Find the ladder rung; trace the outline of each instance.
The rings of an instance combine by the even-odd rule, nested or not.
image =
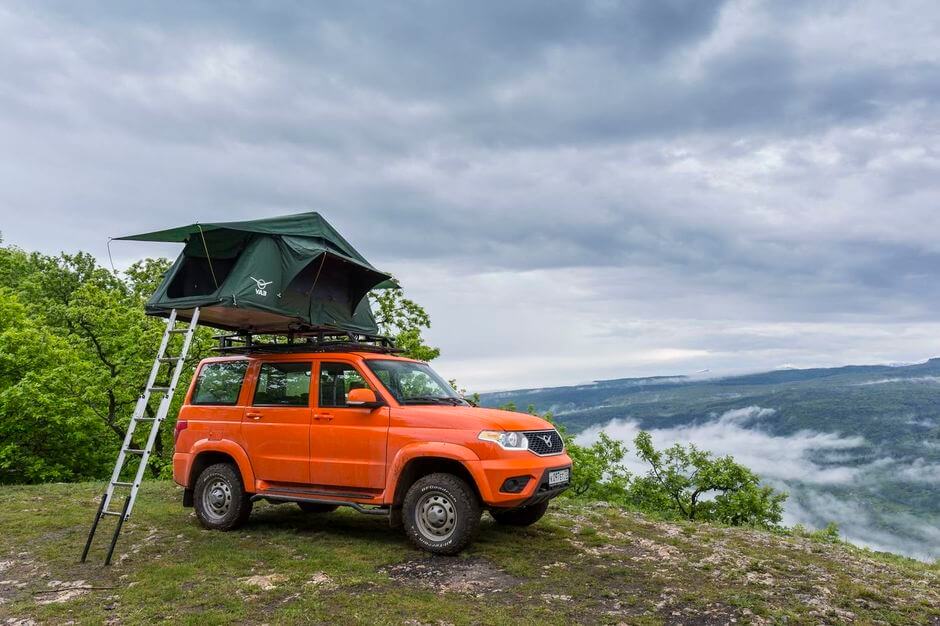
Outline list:
[[[137,417],[133,419],[136,421],[154,421],[158,418],[148,417]]]
[[[146,453],[146,450],[138,449],[125,449],[125,452],[128,453],[134,454],[138,454],[142,455]]]
[[[153,386],[149,388],[149,391],[154,392],[154,391],[163,392],[167,392],[171,389],[170,388],[165,386]]]
[[[132,487],[135,484],[131,482],[123,482],[118,481],[110,483],[114,486]]]
[[[176,356],[172,356],[170,357],[160,357],[159,356],[158,361],[163,362],[174,362],[180,360],[180,357]]]
[[[101,515],[104,516],[120,516],[123,514],[119,512],[109,511],[105,510],[107,511],[102,511]]]
[[[190,332],[190,330],[187,326],[187,328],[176,328],[170,329],[166,332],[177,334],[186,333]]]

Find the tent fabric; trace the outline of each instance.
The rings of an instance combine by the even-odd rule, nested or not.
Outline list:
[[[390,275],[374,268],[318,213],[304,213],[261,220],[191,225],[117,238],[123,240],[181,242],[186,246],[146,305],[147,314],[166,315],[175,307],[184,319],[196,307],[201,307],[200,322],[223,329],[259,332],[283,332],[320,329],[333,329],[374,335],[378,332],[366,296],[371,289],[398,287]]]

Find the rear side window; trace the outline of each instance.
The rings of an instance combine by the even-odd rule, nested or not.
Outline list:
[[[350,364],[325,362],[320,364],[319,391],[319,407],[346,407],[346,401],[349,391],[356,388],[370,388],[359,372]]]
[[[287,362],[283,363],[262,363],[253,400],[253,405],[296,406],[308,406],[311,377],[312,362]]]
[[[196,405],[233,405],[237,404],[247,368],[249,362],[242,360],[204,364],[200,371],[192,397],[191,404]]]

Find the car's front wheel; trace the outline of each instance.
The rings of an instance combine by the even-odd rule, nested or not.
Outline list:
[[[197,518],[204,528],[218,530],[233,530],[243,525],[249,517],[252,507],[252,503],[244,489],[237,469],[228,463],[218,463],[208,467],[199,475],[194,488],[194,506]]]
[[[469,544],[479,525],[481,510],[477,496],[464,480],[451,474],[435,473],[421,478],[410,487],[404,498],[402,513],[406,533],[416,546],[432,553],[450,555],[457,553]]]
[[[510,509],[501,510],[497,509],[490,510],[490,513],[498,524],[511,526],[529,526],[537,522],[543,517],[547,510],[549,505],[548,500],[540,503],[527,506]]]

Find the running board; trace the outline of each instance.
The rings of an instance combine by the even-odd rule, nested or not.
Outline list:
[[[360,491],[344,491],[298,487],[272,486],[264,492],[276,493],[279,495],[297,495],[298,497],[321,496],[325,496],[337,498],[376,499],[382,494],[376,493],[372,493]]]
[[[354,502],[302,497],[290,495],[270,494],[257,494],[251,497],[252,502],[263,500],[282,502],[297,502],[351,507],[358,512],[366,515],[383,516],[388,517],[390,509],[387,507],[374,507],[370,508]]]

